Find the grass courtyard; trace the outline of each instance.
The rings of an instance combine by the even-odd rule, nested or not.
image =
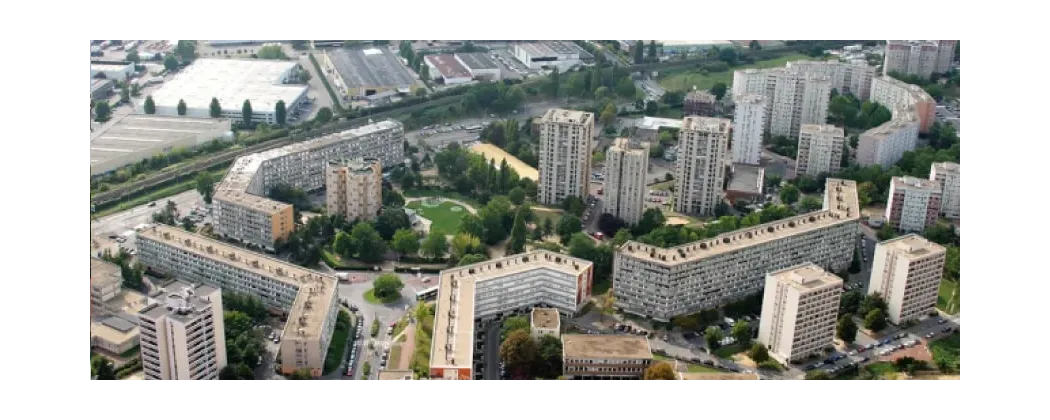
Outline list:
[[[432,221],[431,229],[448,235],[455,234],[460,226],[463,215],[467,214],[466,209],[460,205],[452,202],[444,201],[436,206],[432,206],[421,201],[415,201],[406,204],[406,207],[414,210],[421,216]]]
[[[803,54],[791,54],[780,57],[774,59],[757,61],[751,65],[736,66],[725,72],[717,72],[704,74],[699,71],[691,71],[679,73],[674,73],[660,80],[659,85],[669,91],[690,91],[694,86],[699,90],[707,90],[714,86],[714,84],[720,82],[724,83],[728,86],[732,86],[732,71],[747,68],[772,68],[784,66],[788,61],[803,60],[811,60],[812,58]]]
[[[928,344],[935,362],[939,360],[947,367],[941,370],[947,373],[958,373],[960,369],[960,332],[956,332],[944,338],[932,341]]]

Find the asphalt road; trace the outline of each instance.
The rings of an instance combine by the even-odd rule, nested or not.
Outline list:
[[[499,353],[500,341],[500,328],[501,324],[497,322],[493,322],[486,330],[486,334],[484,348],[484,357],[483,376],[485,380],[501,380],[499,371],[500,359]]]
[[[96,256],[105,249],[110,249],[114,254],[118,251],[116,242],[109,239],[109,235],[121,235],[126,232],[132,230],[138,225],[152,222],[152,214],[161,210],[169,200],[175,202],[177,210],[183,215],[187,215],[196,206],[204,206],[202,196],[195,190],[190,190],[162,199],[155,201],[156,207],[150,207],[149,203],[138,206],[122,212],[111,214],[101,218],[93,218],[90,225],[92,242],[91,255]],[[123,245],[134,250],[134,235]],[[205,222],[210,220],[205,218]]]

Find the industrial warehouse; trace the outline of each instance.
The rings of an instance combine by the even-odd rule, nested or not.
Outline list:
[[[91,176],[102,174],[151,157],[158,154],[168,152],[177,147],[191,148],[215,139],[231,139],[231,120],[222,119],[151,115],[122,115],[115,118],[102,127],[91,133]]]
[[[560,71],[565,71],[577,66],[594,63],[594,56],[572,42],[562,41],[547,41],[543,42],[514,44],[511,50],[515,57],[530,69],[540,69],[544,67],[556,68]]]
[[[447,85],[466,83],[470,82],[473,78],[471,72],[451,54],[441,54],[439,55],[429,55],[425,56],[425,62],[429,69],[429,75],[433,80],[442,79],[443,83]]]
[[[324,51],[322,62],[328,76],[332,78],[336,89],[351,99],[359,99],[390,91],[394,91],[407,94],[424,85],[417,76],[403,64],[402,59],[387,48],[365,48],[361,49],[339,49]]]

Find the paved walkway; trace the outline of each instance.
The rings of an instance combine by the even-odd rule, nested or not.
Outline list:
[[[398,369],[405,370],[409,369],[415,350],[415,335],[416,327],[415,323],[409,323],[399,336],[405,336],[405,340],[400,343],[401,349],[400,358],[397,365]],[[396,338],[393,342],[397,342]]]
[[[413,198],[405,197],[405,201],[406,205],[411,202],[422,201],[429,198],[433,198],[454,203],[459,205],[465,208],[469,213],[477,215],[477,210],[471,205],[466,203],[459,200],[437,196],[434,197],[415,197]]]

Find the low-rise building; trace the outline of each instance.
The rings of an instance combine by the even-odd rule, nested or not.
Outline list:
[[[123,279],[120,266],[100,259],[93,258],[90,265],[91,303],[91,308],[92,312],[103,309],[104,304],[117,296],[120,292]]]
[[[642,379],[645,371],[652,363],[653,355],[647,337],[637,335],[581,334],[566,334],[562,336],[563,358],[563,375],[569,379]]]
[[[114,92],[112,92],[115,86],[115,81],[110,79],[92,79],[91,84],[91,91],[90,95],[92,100],[101,100],[106,99]]]
[[[935,225],[941,210],[942,202],[942,190],[939,182],[926,179],[906,176],[902,177],[893,177],[890,182],[890,187],[884,216],[887,223],[892,227],[903,232],[920,232],[931,226]]]
[[[556,68],[563,73],[572,68],[583,65],[594,60],[594,56],[571,41],[544,41],[538,42],[515,43],[511,45],[511,53],[522,63],[530,69],[537,70],[544,68]]]
[[[647,116],[635,121],[635,136],[638,140],[650,142],[654,142],[658,140],[659,132],[661,128],[674,129],[681,129],[682,125],[682,120],[678,119],[651,117]]]
[[[110,121],[92,131],[90,137],[90,167],[92,176],[113,172],[123,167],[181,148],[191,150],[215,140],[227,141],[232,139],[232,123],[229,119],[133,114],[113,115]]]
[[[557,309],[545,308],[533,308],[530,315],[531,333],[532,337],[538,339],[545,335],[550,335],[556,338],[560,338],[560,315]]]
[[[868,294],[878,293],[885,298],[888,308],[887,317],[891,323],[898,325],[918,318],[933,311],[936,307],[946,256],[946,248],[915,234],[910,234],[878,243],[875,248]]]
[[[812,263],[805,263],[800,265],[768,273],[766,277],[759,329],[758,342],[767,347],[770,356],[780,362],[787,364],[821,352],[825,348],[833,345],[843,283],[841,278]]]
[[[496,62],[484,53],[455,53],[454,56],[471,74],[474,79],[493,81],[501,80],[501,68]]]
[[[91,322],[91,343],[93,350],[106,356],[110,356],[116,359],[121,355],[132,350],[139,345],[139,330],[137,324],[118,316],[109,316],[100,320]]]
[[[382,207],[382,170],[379,160],[370,158],[357,158],[329,162],[326,172],[326,208],[329,214],[339,214],[349,221],[359,220],[364,221],[370,221],[375,219]]]
[[[831,174],[836,173],[840,170],[845,141],[844,129],[831,125],[803,124],[801,128],[798,142],[796,162],[796,175],[807,175],[815,177],[822,173]]]
[[[739,200],[755,200],[762,196],[764,189],[764,168],[755,165],[733,164],[729,176],[730,178],[726,192],[727,198],[732,202]]]
[[[471,73],[453,54],[433,54],[424,56],[425,63],[429,69],[428,71],[431,79],[436,80],[441,79],[445,85],[450,85],[468,83],[474,79]]]
[[[951,162],[936,162],[931,165],[931,170],[929,179],[940,183],[942,188],[941,212],[946,218],[953,219],[960,219],[960,164]]]
[[[90,78],[99,78],[100,75],[106,79],[117,81],[124,81],[135,73],[135,63],[126,61],[114,61],[92,60],[90,64]]]
[[[176,281],[164,286],[151,296],[151,303],[138,313],[142,363],[145,379],[150,380],[215,380],[227,363],[221,289],[205,285],[194,286],[188,283]]]
[[[699,90],[695,90],[688,93],[683,100],[683,112],[684,116],[696,116],[715,117],[717,100],[716,96],[707,91]]]

